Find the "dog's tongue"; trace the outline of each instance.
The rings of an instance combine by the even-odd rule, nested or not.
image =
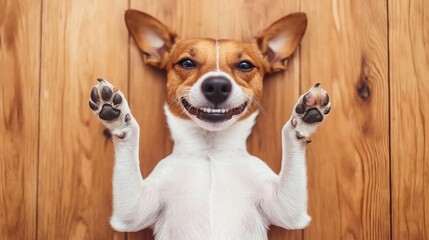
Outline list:
[[[202,111],[198,111],[196,115],[197,115],[197,118],[203,120],[213,122],[220,122],[225,121],[231,119],[233,115],[231,110],[225,113],[206,113]]]

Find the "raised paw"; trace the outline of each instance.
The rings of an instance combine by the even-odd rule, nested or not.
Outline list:
[[[313,87],[300,97],[294,109],[290,122],[292,126],[296,132],[296,137],[299,139],[303,139],[308,142],[307,137],[313,133],[318,125],[327,117],[330,111],[331,107],[329,100],[329,96],[325,90],[323,90],[320,83],[318,83]]]
[[[89,106],[95,114],[96,113],[109,130],[114,130],[120,127],[124,127],[128,121],[129,122],[131,118],[130,114],[130,110],[127,102],[123,95],[120,91],[107,81],[101,78],[97,78],[97,84],[92,88],[89,101]]]

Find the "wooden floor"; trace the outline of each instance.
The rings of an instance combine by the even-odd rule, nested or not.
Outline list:
[[[331,115],[314,136],[308,149],[309,207],[312,223],[306,230],[290,231],[272,227],[269,240],[352,240],[373,239],[418,240],[429,239],[429,108],[426,102],[429,97],[429,0],[364,0],[360,1],[262,0],[179,0],[130,0],[126,1],[84,0],[0,0],[0,239],[9,240],[40,239],[114,239],[119,240],[152,239],[150,231],[126,234],[114,232],[108,224],[111,208],[111,179],[113,160],[112,144],[102,133],[104,129],[88,108],[89,93],[98,76],[108,79],[125,92],[141,127],[141,172],[146,176],[160,160],[170,152],[172,146],[162,110],[165,99],[165,73],[142,64],[142,57],[127,32],[123,19],[124,11],[129,8],[139,9],[155,16],[176,30],[183,38],[198,37],[227,38],[247,40],[277,19],[291,12],[302,11],[308,14],[309,26],[299,49],[291,61],[287,72],[271,76],[266,79],[263,105],[266,113],[261,114],[249,142],[250,152],[265,160],[276,172],[280,166],[280,130],[288,118],[296,97],[318,81],[330,94],[332,105]]]

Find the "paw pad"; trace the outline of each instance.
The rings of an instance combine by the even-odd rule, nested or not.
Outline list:
[[[116,109],[110,105],[108,104],[104,104],[99,114],[99,117],[104,120],[113,120],[119,117],[120,113],[120,110]]]
[[[316,108],[312,108],[308,110],[307,111],[303,117],[302,120],[307,123],[323,122],[323,116]]]
[[[108,86],[104,86],[102,89],[101,95],[102,93],[102,99],[105,101],[109,101],[112,96],[113,92],[112,91]]]
[[[296,134],[296,138],[300,140],[305,140],[307,143],[312,142],[306,138],[314,132],[318,124],[323,121],[325,117],[329,114],[331,108],[328,94],[322,88],[320,83],[317,83],[314,87],[300,97],[295,107],[291,120],[291,125],[295,128]]]
[[[329,99],[329,95],[321,88],[321,84],[317,83],[310,91],[304,94],[300,99],[295,108],[295,113],[299,115],[303,115],[304,116],[299,116],[304,122],[309,123],[313,123],[322,122],[325,114],[326,116],[330,111]]]
[[[113,100],[113,104],[117,105],[121,103],[122,103],[122,97],[121,96],[117,94],[117,95],[114,96]]]
[[[103,120],[110,121],[117,119],[121,114],[121,105],[123,101],[123,97],[122,97],[120,92],[109,83],[103,79],[97,78],[98,84],[92,88],[89,102],[89,106],[94,112],[98,113],[99,117]]]
[[[94,87],[91,92],[91,93],[90,97],[93,102],[94,103],[98,103],[100,99],[98,93],[98,89],[95,87]]]

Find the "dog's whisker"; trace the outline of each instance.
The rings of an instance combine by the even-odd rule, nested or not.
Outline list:
[[[264,114],[266,114],[266,112],[262,105],[258,100],[259,99],[254,98],[253,100],[253,104],[254,102],[256,106],[259,110],[262,110],[260,111]]]
[[[190,87],[187,87],[182,89],[177,92],[178,98],[173,101],[169,106],[173,107],[173,106],[175,107],[180,106],[181,102],[182,97],[183,98],[187,99],[189,95]]]
[[[253,94],[249,91],[244,91],[244,93],[249,100],[249,105],[250,103],[252,110],[253,108],[252,104],[253,105],[254,103],[256,107],[264,114],[266,114],[266,112],[262,105],[257,98],[253,96]]]

